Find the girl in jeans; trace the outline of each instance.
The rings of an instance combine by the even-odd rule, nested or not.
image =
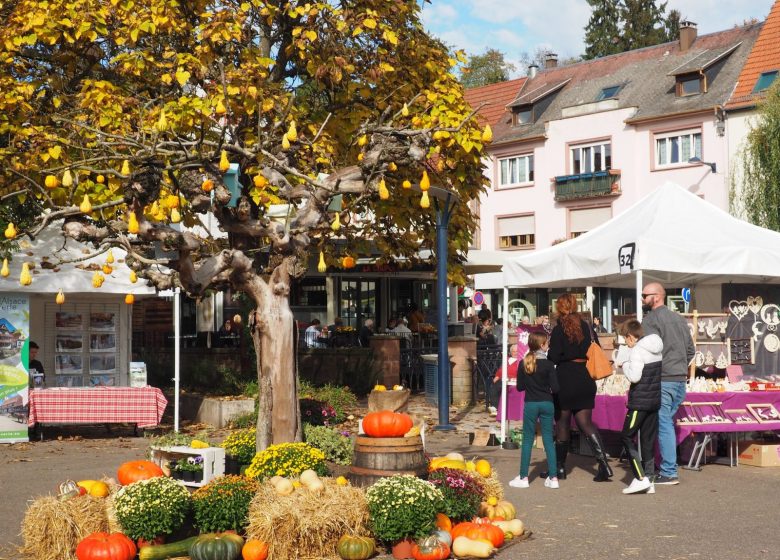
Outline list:
[[[547,359],[548,339],[546,333],[530,333],[528,341],[529,351],[519,365],[517,379],[517,391],[526,391],[523,416],[523,433],[520,474],[509,482],[510,486],[518,488],[529,488],[528,475],[531,456],[531,450],[535,434],[536,421],[540,420],[543,443],[547,459],[549,476],[545,481],[545,487],[556,489],[559,485],[557,474],[556,452],[553,439],[554,408],[552,393],[558,392],[558,382],[554,364]]]

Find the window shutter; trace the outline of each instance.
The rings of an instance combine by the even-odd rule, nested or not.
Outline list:
[[[504,218],[499,218],[497,226],[499,237],[522,235],[535,234],[535,215],[528,215],[526,216],[520,216]]]
[[[572,210],[570,213],[570,231],[573,233],[580,233],[589,231],[611,219],[611,207],[602,207],[600,208],[593,208],[578,210]]]

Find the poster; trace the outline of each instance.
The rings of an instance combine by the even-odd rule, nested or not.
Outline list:
[[[29,340],[29,299],[27,295],[3,294],[0,298],[0,443],[12,443],[28,441],[27,423],[29,402],[29,376],[27,368]]]

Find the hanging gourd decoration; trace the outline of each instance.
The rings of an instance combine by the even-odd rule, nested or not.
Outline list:
[[[131,271],[129,277],[130,282],[134,284],[135,283],[136,283],[138,279],[137,275],[135,271]]]
[[[258,174],[253,177],[253,183],[256,188],[263,188],[268,182],[266,178],[261,174]]]
[[[105,183],[105,179],[104,175],[98,175],[96,178],[96,182],[100,184],[104,184]]]
[[[170,219],[172,223],[179,223],[181,220],[181,215],[178,209],[179,208],[173,208],[171,211],[170,215]]]
[[[56,304],[61,305],[65,303],[65,296],[62,289],[60,289],[57,294],[55,298],[55,300]]]
[[[363,135],[359,137],[358,142],[358,146],[362,147],[366,145],[368,141],[367,136],[365,135]]]
[[[401,111],[402,116],[407,116],[409,115],[409,111],[408,106],[405,102],[404,104]]]
[[[56,176],[52,175],[48,175],[45,177],[45,181],[44,183],[46,188],[50,190],[55,189],[59,186],[59,182]]]
[[[0,270],[0,275],[3,277],[8,277],[10,273],[10,271],[7,258],[4,258],[3,261],[2,267]]]
[[[430,203],[429,196],[427,191],[423,191],[420,203],[421,208],[422,208],[426,209],[430,207]]]
[[[297,130],[295,121],[293,121],[295,120],[291,121],[287,132],[287,137],[290,142],[295,142],[298,138]]]
[[[226,150],[222,150],[219,164],[219,168],[222,173],[226,173],[230,167],[230,163],[227,154]]]
[[[126,305],[132,305],[134,302],[134,295],[132,294],[126,294],[124,300]]]
[[[355,264],[355,258],[349,255],[347,255],[342,258],[342,265],[344,269],[349,269],[354,268]]]
[[[387,167],[388,171],[393,172],[397,170],[398,168],[396,163],[394,162],[389,162]]]
[[[108,264],[104,264],[102,267],[102,269],[103,273],[107,275],[112,273],[113,272],[113,268],[109,265]]]
[[[288,150],[291,146],[287,133],[286,132],[283,136],[282,141],[282,147],[284,150]]]
[[[29,264],[25,261],[22,266],[20,277],[20,284],[24,286],[29,286],[32,282],[32,276],[29,269]]]
[[[424,170],[423,173],[420,183],[420,189],[423,191],[427,191],[430,187],[430,180],[429,178],[426,170]]]
[[[9,239],[13,239],[17,236],[17,231],[13,223],[11,223],[13,222],[9,223],[4,233],[6,238]]]
[[[130,166],[129,162],[126,158],[123,162],[121,170],[121,174],[126,176],[131,174],[130,173]]]
[[[320,273],[324,273],[327,269],[327,265],[325,261],[324,252],[320,251],[319,255],[319,259],[318,266],[317,268]]]
[[[481,135],[481,138],[483,142],[488,143],[492,141],[493,137],[492,129],[491,128],[489,124],[487,124]]]
[[[385,200],[389,199],[390,195],[389,190],[388,190],[384,179],[381,179],[379,185],[379,195],[380,199]]]
[[[207,193],[211,191],[213,188],[214,184],[213,180],[209,179],[205,179],[202,183],[201,187],[203,191]]]
[[[167,129],[168,125],[167,119],[165,114],[165,110],[163,109],[160,114],[159,118],[155,126],[158,132],[163,132]]]
[[[135,212],[131,211],[129,214],[128,223],[128,233],[135,234],[139,233],[139,224]]]
[[[113,254],[112,249],[108,249],[106,257],[106,263],[111,264],[115,262],[115,260]]]
[[[235,325],[239,325],[241,324],[243,319],[242,318],[240,314],[235,314],[232,319],[232,320]]]
[[[92,278],[92,284],[93,288],[100,288],[102,285],[105,279],[103,275],[98,271],[95,271]]]
[[[83,200],[80,205],[79,208],[82,213],[87,214],[91,212],[92,211],[92,207],[91,203],[87,194],[85,194]]]
[[[69,169],[66,169],[64,173],[63,174],[62,181],[62,185],[67,188],[71,187],[73,184],[73,178],[71,173]]]
[[[411,187],[412,186],[410,181],[408,180],[404,180],[402,183],[402,187],[405,189],[410,189]]]
[[[334,232],[339,230],[341,226],[340,219],[340,214],[337,212],[331,225],[331,228]]]

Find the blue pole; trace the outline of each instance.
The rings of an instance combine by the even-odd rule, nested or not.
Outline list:
[[[448,431],[456,430],[454,426],[449,423],[450,387],[450,367],[448,351],[447,292],[447,241],[448,227],[451,211],[451,196],[448,194],[445,200],[436,200],[436,224],[437,236],[436,240],[437,270],[438,320],[438,393],[439,424],[435,426],[435,430]]]

